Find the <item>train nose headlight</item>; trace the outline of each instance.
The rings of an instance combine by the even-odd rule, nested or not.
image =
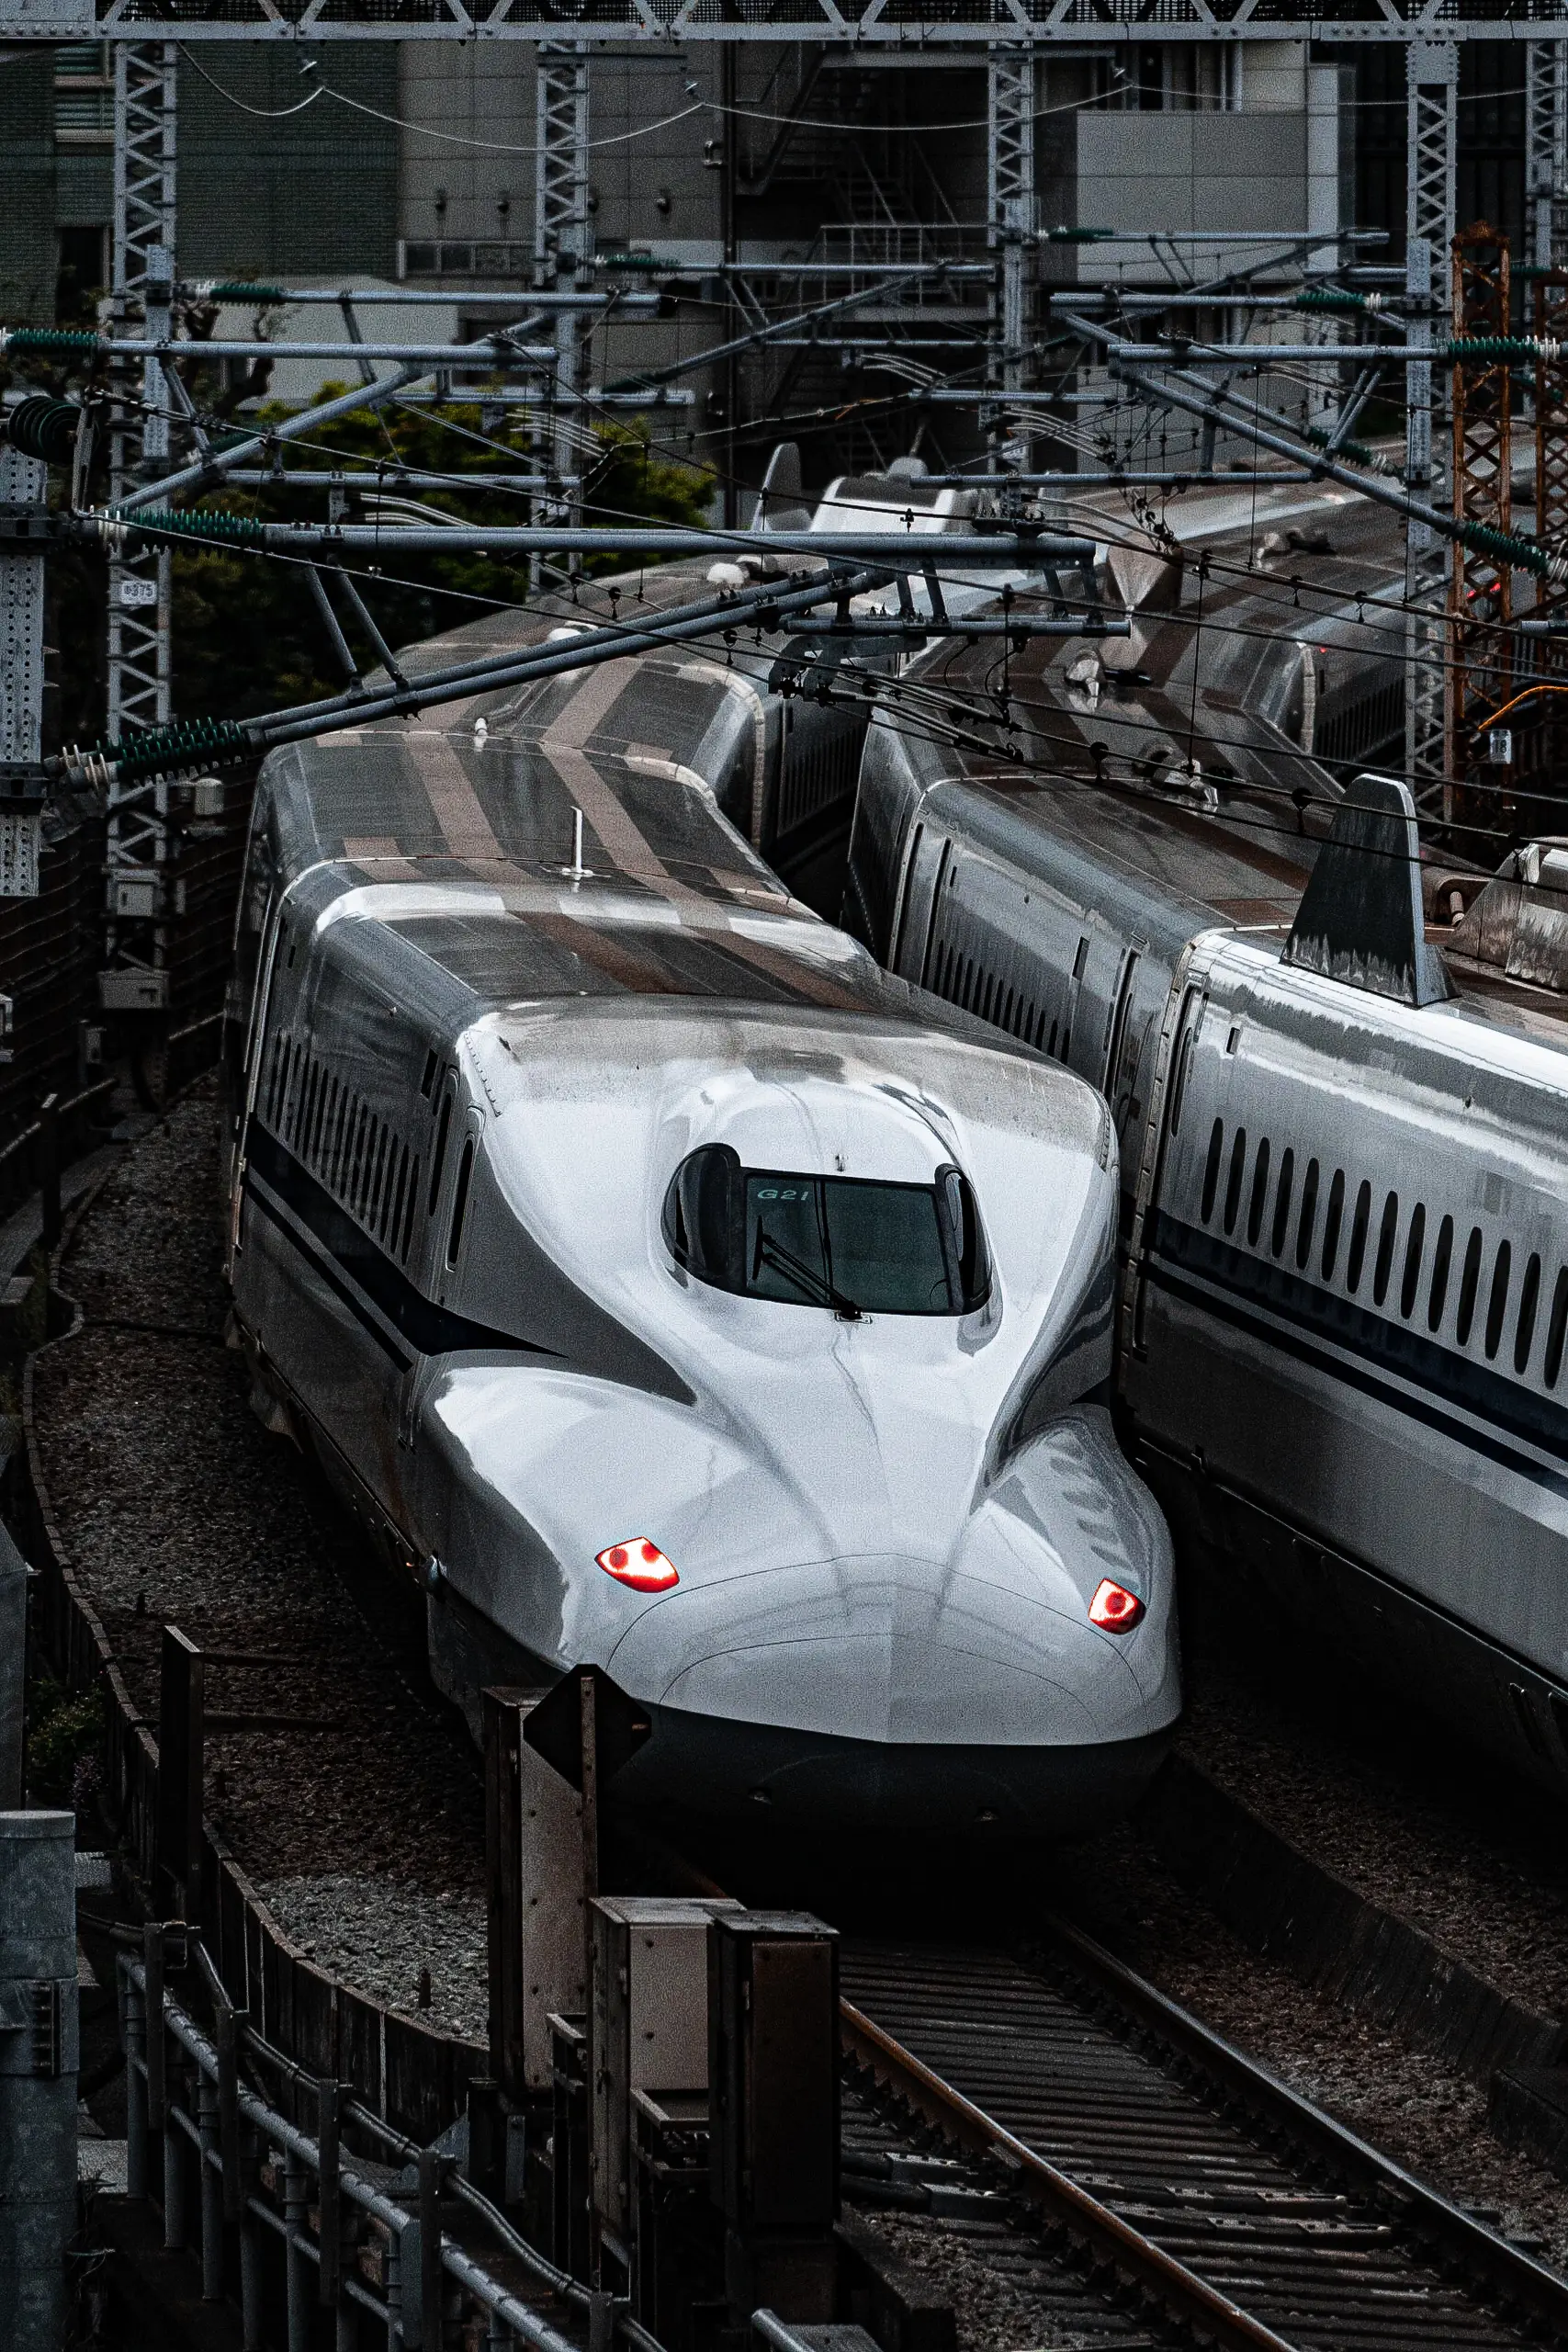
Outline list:
[[[1088,1611],[1090,1622],[1102,1630],[1116,1634],[1125,1633],[1136,1626],[1145,1613],[1145,1603],[1140,1598],[1109,1578],[1102,1578],[1090,1601]]]
[[[677,1570],[659,1547],[646,1537],[631,1539],[607,1547],[596,1555],[597,1565],[617,1581],[638,1592],[661,1592],[671,1589],[679,1582]]]

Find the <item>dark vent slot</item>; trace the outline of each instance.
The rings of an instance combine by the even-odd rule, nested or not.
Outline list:
[[[1423,1204],[1417,1204],[1413,1212],[1406,1248],[1401,1292],[1401,1313],[1407,1319],[1412,1316],[1416,1297],[1424,1251],[1426,1212]]]
[[[1258,1150],[1248,1210],[1247,1236],[1249,1246],[1256,1246],[1259,1235],[1267,1195],[1270,1153],[1269,1140],[1266,1137],[1260,1140]]]
[[[1483,1248],[1483,1237],[1480,1227],[1473,1228],[1469,1238],[1461,1278],[1455,1337],[1461,1346],[1467,1344],[1472,1328],[1478,1290]]]
[[[1527,1368],[1531,1350],[1540,1291],[1541,1262],[1538,1253],[1532,1253],[1528,1261],[1521,1289],[1514,1356],[1515,1372],[1522,1375]]]
[[[1428,1329],[1435,1333],[1439,1329],[1443,1318],[1451,1259],[1454,1227],[1452,1216],[1445,1216],[1440,1224],[1434,1261],[1427,1313]]]
[[[1216,1118],[1213,1127],[1204,1171],[1201,1212],[1201,1222],[1208,1224],[1213,1211],[1223,1155],[1224,1135],[1224,1122]]]
[[[1305,1271],[1311,1254],[1315,1221],[1320,1178],[1319,1161],[1314,1158],[1309,1162],[1303,1182],[1295,1257],[1298,1270]]]
[[[1498,1246],[1488,1305],[1485,1335],[1485,1352],[1489,1361],[1496,1356],[1500,1343],[1506,1308],[1511,1270],[1511,1248],[1505,1238]]]
[[[1321,1270],[1324,1281],[1329,1281],[1334,1274],[1341,1229],[1346,1183],[1343,1170],[1337,1170],[1331,1183],[1325,1220]]]

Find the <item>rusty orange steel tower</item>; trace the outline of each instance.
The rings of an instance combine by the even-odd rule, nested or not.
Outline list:
[[[1457,234],[1452,244],[1452,326],[1454,338],[1480,346],[1454,365],[1452,407],[1454,516],[1505,534],[1511,530],[1511,377],[1506,341],[1510,327],[1510,261],[1506,239],[1483,220]],[[1455,543],[1452,553],[1449,663],[1445,694],[1445,820],[1453,825],[1506,823],[1513,765],[1500,756],[1505,745],[1493,738],[1491,720],[1514,693],[1511,572],[1495,556]]]

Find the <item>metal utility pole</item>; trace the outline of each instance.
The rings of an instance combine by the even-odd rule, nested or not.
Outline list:
[[[1437,323],[1448,336],[1448,277],[1455,221],[1457,45],[1414,40],[1407,48],[1407,232],[1406,292],[1411,306],[1406,342],[1406,487],[1416,498],[1446,509],[1452,494],[1442,376],[1435,377],[1430,355]],[[1450,555],[1448,541],[1413,517],[1406,532],[1405,764],[1419,812],[1429,820],[1444,816],[1445,737]]]
[[[1033,44],[998,45],[990,47],[987,56],[987,241],[998,272],[992,297],[987,378],[1003,395],[1023,391],[1032,383],[1031,278],[1036,243],[1037,209],[1034,149],[1036,62]],[[997,459],[1009,429],[1004,404],[991,412],[993,460]],[[1021,470],[1029,470],[1032,454],[1026,437]]]
[[[0,1811],[0,2303],[11,2352],[58,2352],[66,2335],[65,2255],[76,2222],[76,2112],[78,2057],[78,2004],[75,1924],[74,1815],[69,1811]]]
[[[111,328],[118,339],[168,336],[175,272],[176,54],[175,44],[115,44],[115,133]],[[109,1012],[162,1012],[168,1002],[167,944],[163,898],[168,844],[165,788],[160,786],[128,808],[111,792],[107,832],[107,963],[100,978],[101,1002]],[[107,732],[113,741],[168,723],[172,713],[171,552],[165,549],[110,559]],[[140,363],[140,396],[130,391],[130,362],[121,368],[110,444],[110,502],[116,505],[141,478],[167,469],[170,396],[161,359],[149,356]]]
[[[591,282],[592,238],[588,202],[590,95],[588,49],[581,42],[571,46],[541,43],[536,52],[535,279],[538,288],[586,288]],[[555,408],[548,469],[558,484],[577,470],[573,422],[582,375],[578,319],[568,311],[556,315]],[[570,502],[558,496],[549,508],[555,517],[570,519]]]

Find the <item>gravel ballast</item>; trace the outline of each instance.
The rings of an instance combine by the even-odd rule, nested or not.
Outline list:
[[[322,1962],[333,1964],[330,1894],[296,1905],[302,1885],[359,1889],[351,1945],[377,1954],[378,1989],[412,2012],[422,1966],[430,1969],[432,2020],[470,2031],[484,2005],[474,1990],[475,1917],[483,1922],[483,1775],[459,1719],[436,1695],[424,1672],[423,1600],[367,1553],[310,1464],[251,1412],[244,1357],[226,1346],[214,1088],[203,1083],[142,1139],[99,1189],[66,1248],[59,1286],[82,1307],[82,1327],[36,1361],[33,1415],[44,1480],[65,1556],[103,1620],[135,1699],[155,1722],[161,1625],[173,1621],[201,1646],[277,1662],[208,1669],[208,1710],[291,1719],[288,1729],[209,1734],[207,1810],[256,1882],[291,1890],[278,1910],[288,1929],[306,1919]]]

